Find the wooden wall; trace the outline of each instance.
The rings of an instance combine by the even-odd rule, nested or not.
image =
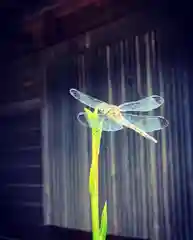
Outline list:
[[[41,156],[42,152],[41,121],[41,102],[40,98],[42,91],[42,78],[38,63],[34,61],[25,59],[25,61],[17,61],[11,66],[4,70],[3,76],[4,80],[1,85],[0,108],[0,213],[0,239],[2,236],[13,237],[20,237],[22,232],[29,227],[35,225],[43,224],[43,215],[42,192],[43,187],[42,176],[42,167]]]

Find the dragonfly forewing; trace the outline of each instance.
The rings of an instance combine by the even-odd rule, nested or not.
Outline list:
[[[157,95],[154,95],[147,97],[137,101],[127,102],[120,105],[119,104],[119,108],[121,112],[134,111],[145,112],[153,110],[159,107],[164,103],[164,99],[161,97]]]
[[[74,98],[78,100],[82,103],[90,107],[95,109],[97,107],[101,104],[105,104],[105,102],[101,101],[98,99],[92,97],[77,90],[73,88],[71,88],[69,92],[70,92],[70,93]]]

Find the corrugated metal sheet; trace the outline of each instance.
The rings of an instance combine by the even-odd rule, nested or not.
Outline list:
[[[190,108],[190,94],[187,69],[176,60],[163,57],[167,50],[162,43],[164,32],[150,32],[143,35],[131,37],[105,46],[100,46],[95,49],[87,49],[82,53],[76,56],[64,56],[59,58],[55,57],[53,64],[47,68],[45,103],[43,114],[44,139],[45,223],[67,227],[87,230],[91,230],[90,208],[88,188],[88,180],[91,157],[91,134],[90,130],[80,125],[76,118],[77,113],[83,110],[83,105],[71,97],[68,92],[70,87],[74,87],[99,99],[121,105],[125,101],[133,101],[154,94],[162,95],[166,102],[161,108],[149,113],[155,115],[163,115],[169,120],[170,124],[168,128],[154,134],[159,143],[155,145],[141,137],[134,132],[126,129],[113,133],[103,133],[101,146],[100,159],[100,210],[107,198],[108,204],[108,232],[118,235],[149,237],[156,240],[161,239],[191,239],[193,227],[192,222],[193,211],[192,164],[192,154]],[[112,168],[114,161],[116,169]],[[111,175],[115,169],[115,175]]]

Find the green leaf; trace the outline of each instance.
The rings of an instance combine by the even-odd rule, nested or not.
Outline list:
[[[107,231],[107,201],[106,201],[103,209],[101,219],[100,234],[100,238],[101,240],[105,240],[106,239]]]

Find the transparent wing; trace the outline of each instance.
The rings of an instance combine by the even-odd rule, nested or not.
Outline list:
[[[101,119],[101,121],[103,120],[102,130],[105,131],[117,131],[122,129],[123,127],[114,121],[108,118],[102,114],[98,114],[99,120],[100,121]],[[87,118],[87,114],[83,112],[80,112],[77,116],[78,121],[83,125],[83,126],[93,128],[91,127],[95,128],[98,127],[98,121],[92,120],[92,121]]]
[[[69,93],[70,91],[70,93],[74,98],[78,100],[82,103],[92,108],[96,108],[99,104],[104,103],[106,103],[90,96],[79,91],[73,88],[71,89],[70,89]]]
[[[164,103],[164,99],[161,97],[156,95],[152,95],[152,96],[147,97],[137,101],[127,102],[120,105],[119,106],[121,112],[132,111],[138,111],[145,112],[150,111],[159,107]]]
[[[168,126],[169,122],[163,117],[161,116],[146,116],[134,115],[126,113],[122,113],[122,115],[125,119],[139,128],[145,132],[151,132],[155,131],[160,130]]]

